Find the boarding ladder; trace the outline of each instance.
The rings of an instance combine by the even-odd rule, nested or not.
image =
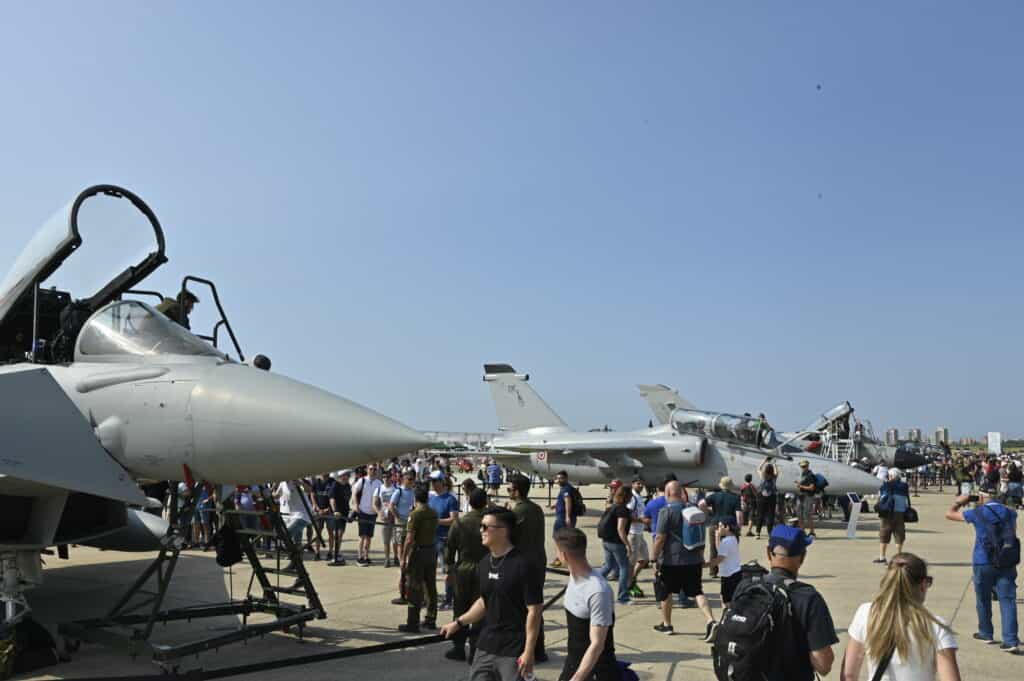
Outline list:
[[[841,438],[834,434],[826,432],[822,434],[822,445],[820,455],[825,458],[831,459],[842,463],[848,465],[856,459],[856,442],[851,439]]]
[[[326,614],[303,560],[303,541],[295,542],[289,534],[285,521],[265,488],[261,488],[259,496],[254,498],[263,510],[227,509],[223,511],[225,522],[231,522],[239,539],[240,547],[252,570],[246,594],[247,600],[264,604],[263,612],[274,612],[279,619],[284,618],[289,621],[278,624],[298,624],[300,636],[304,623],[314,618],[324,619]],[[273,567],[264,566],[257,550],[257,544],[262,539],[269,539],[275,544],[275,563]],[[281,602],[282,595],[303,597],[306,602],[304,606]],[[302,487],[296,483],[301,503],[306,506],[307,513],[312,517],[306,498],[301,492]],[[254,587],[258,583],[263,597],[253,595]],[[282,577],[292,582],[282,586]],[[250,527],[253,523],[246,519],[255,519],[257,527]],[[282,567],[282,557],[287,562]],[[243,613],[243,627],[246,617]]]
[[[245,599],[221,603],[196,605],[166,610],[162,608],[180,552],[182,539],[178,518],[191,516],[199,489],[197,483],[190,498],[185,499],[179,511],[177,503],[177,487],[172,487],[171,499],[172,517],[168,534],[161,543],[159,555],[104,617],[61,624],[61,632],[68,636],[125,647],[133,657],[144,651],[151,653],[154,662],[172,671],[180,658],[270,633],[295,627],[301,638],[306,622],[327,617],[302,559],[302,544],[292,541],[284,521],[269,495],[263,489],[257,498],[262,504],[263,510],[234,509],[232,500],[225,500],[221,522],[233,529],[244,557],[248,559],[252,571]],[[241,624],[234,630],[181,644],[161,645],[151,639],[156,622],[192,621],[203,617],[241,616]],[[276,542],[276,567],[264,567],[256,550],[256,542],[265,538]],[[272,619],[251,623],[248,619],[254,612],[270,615]],[[157,590],[154,594],[143,589],[152,577],[156,578]],[[302,596],[305,604],[282,601],[281,596]],[[290,563],[282,568],[281,558],[285,557]],[[253,593],[257,581],[262,594]],[[245,522],[242,518],[255,518],[256,522]],[[292,583],[282,586],[281,577]]]

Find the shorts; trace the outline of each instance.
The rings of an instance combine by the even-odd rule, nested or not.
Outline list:
[[[407,524],[408,520],[399,518],[395,525],[394,529],[393,542],[401,547],[405,545],[407,534]]]
[[[801,495],[798,499],[797,511],[798,517],[802,521],[807,522],[811,520],[814,503],[814,497],[810,495]]]
[[[742,570],[728,577],[721,577],[721,598],[723,603],[731,602],[734,593],[742,578]]]
[[[628,536],[632,553],[632,559],[634,563],[639,562],[646,562],[650,559],[648,546],[643,534],[638,534],[630,533]]]
[[[904,513],[900,512],[892,512],[887,515],[889,516],[880,518],[880,528],[879,533],[880,543],[887,544],[894,538],[897,544],[903,544],[905,541],[905,530]]]
[[[699,564],[694,565],[668,566],[661,566],[655,586],[656,600],[662,601],[670,595],[682,592],[687,597],[692,598],[703,594],[702,577],[703,567]]]
[[[395,529],[395,524],[393,520],[389,518],[387,522],[382,524],[382,540],[386,546],[392,543]]]
[[[360,512],[358,514],[358,533],[360,537],[372,538],[374,535],[374,531],[377,515],[372,513],[368,514]]]

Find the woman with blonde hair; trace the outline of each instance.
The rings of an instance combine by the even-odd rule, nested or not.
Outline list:
[[[866,657],[869,678],[875,681],[957,681],[961,679],[956,657],[957,643],[952,631],[943,620],[930,612],[924,604],[927,593],[933,582],[924,560],[911,553],[900,553],[894,556],[881,582],[880,590],[874,600],[859,607],[848,629],[850,640],[843,660],[840,681],[857,681]]]

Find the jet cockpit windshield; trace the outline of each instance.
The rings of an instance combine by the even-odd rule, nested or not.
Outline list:
[[[775,435],[768,425],[759,418],[726,414],[718,414],[694,410],[677,409],[672,416],[672,427],[680,433],[712,438],[762,448],[771,448],[777,446]]]
[[[148,357],[160,355],[177,355],[226,357],[210,345],[147,305],[137,301],[116,301],[97,311],[86,323],[79,334],[76,355],[77,361],[87,361],[101,357],[130,355]]]

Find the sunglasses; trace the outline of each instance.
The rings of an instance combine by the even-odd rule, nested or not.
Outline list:
[[[933,586],[934,582],[934,577],[932,576],[927,576],[922,580],[924,584],[925,584],[930,588]]]
[[[506,526],[498,524],[488,524],[482,523],[480,526],[480,532],[486,532],[492,529],[505,529]]]

